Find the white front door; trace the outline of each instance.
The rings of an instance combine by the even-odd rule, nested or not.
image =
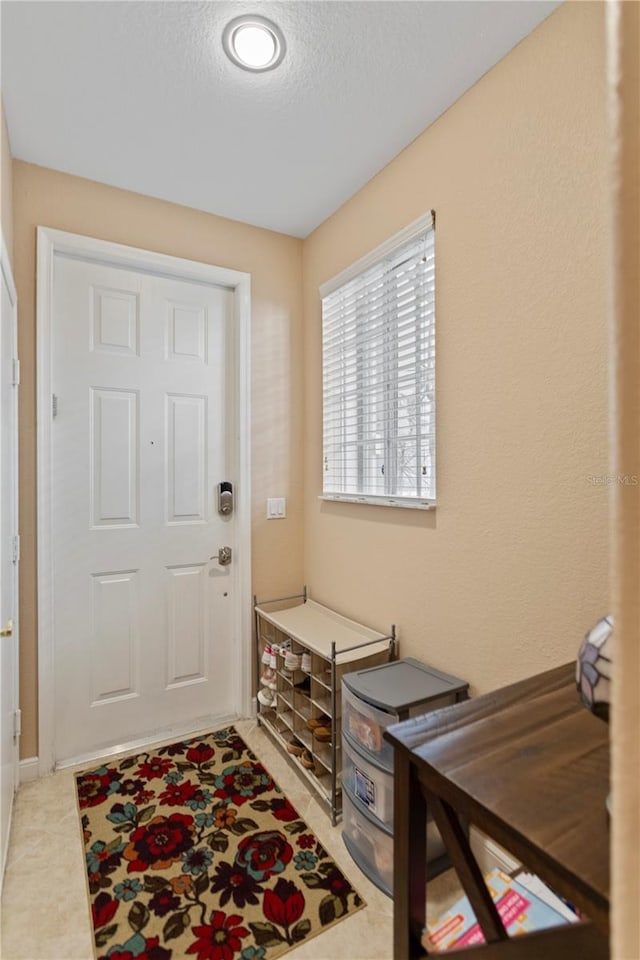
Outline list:
[[[218,482],[237,480],[232,474],[234,433],[230,400],[233,371],[233,293],[225,287],[164,277],[58,254],[54,257],[51,378],[52,392],[52,513],[55,694],[55,758],[58,763],[166,730],[232,714],[237,711],[232,674],[236,641],[231,631],[235,564],[219,565],[218,550],[225,545],[235,549],[235,517],[218,514],[216,490]]]
[[[17,786],[18,694],[18,605],[17,582],[18,578],[17,501],[17,331],[15,290],[5,249],[3,244],[1,269],[0,342],[0,601],[0,756],[0,885],[1,889],[9,837],[13,796]]]

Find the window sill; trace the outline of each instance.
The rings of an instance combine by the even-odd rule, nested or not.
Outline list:
[[[405,497],[381,496],[350,494],[323,494],[317,498],[322,501],[333,502],[342,502],[352,504],[357,504],[372,505],[386,507],[398,507],[407,509],[426,510],[434,510],[436,506],[436,501],[434,500]]]

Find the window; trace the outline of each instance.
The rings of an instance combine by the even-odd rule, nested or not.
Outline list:
[[[432,212],[321,287],[323,323],[323,498],[409,507],[429,508],[435,505],[435,329],[434,216]]]

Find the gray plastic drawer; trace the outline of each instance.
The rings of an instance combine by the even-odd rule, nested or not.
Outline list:
[[[390,895],[393,888],[393,837],[375,824],[360,811],[349,795],[348,791],[343,789],[343,808],[344,840],[352,856],[363,871],[374,883]]]
[[[348,744],[346,737],[343,737],[342,782],[364,807],[380,821],[391,829],[393,825],[393,778],[392,774],[381,769],[368,761]]]
[[[395,711],[387,712],[374,706],[354,694],[343,681],[342,688],[342,712],[343,728],[358,745],[370,753],[374,761],[392,772],[394,759],[392,746],[383,739],[383,734],[387,727],[399,721],[400,717]],[[405,711],[403,719],[411,718],[455,703],[455,694],[444,692],[440,697],[432,698],[429,702],[414,706]]]
[[[347,788],[342,792],[343,804],[343,839],[353,859],[368,878],[388,895],[393,896],[393,864],[394,846],[392,833],[359,808],[358,803],[351,796]],[[436,875],[451,864],[447,861],[443,864],[444,845],[434,822],[430,820],[427,824],[427,853],[428,857],[427,876]]]
[[[353,740],[376,757],[377,761],[391,771],[393,765],[393,748],[383,740],[382,734],[387,727],[398,721],[398,715],[394,713],[387,713],[365,702],[353,694],[343,682],[342,694],[343,730],[349,733]]]

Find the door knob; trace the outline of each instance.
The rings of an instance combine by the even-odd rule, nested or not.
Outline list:
[[[11,637],[13,633],[13,620],[9,619],[5,628],[0,629],[0,637]]]
[[[230,564],[232,560],[232,548],[228,546],[224,546],[219,548],[217,555],[210,557],[211,560],[216,559],[221,566],[225,566]]]

